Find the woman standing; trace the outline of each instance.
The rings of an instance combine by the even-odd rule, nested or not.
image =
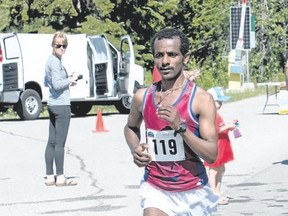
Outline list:
[[[49,87],[49,98],[47,103],[49,115],[49,136],[45,152],[46,172],[47,177],[45,184],[48,186],[56,185],[57,186],[63,186],[76,185],[77,183],[67,179],[64,175],[64,155],[65,149],[64,149],[69,127],[71,115],[70,100],[70,92],[69,87],[75,85],[77,80],[77,74],[68,75],[61,61],[62,57],[65,53],[68,43],[66,34],[62,32],[56,32],[51,43],[53,49],[52,54],[47,60],[45,68],[45,86]],[[53,165],[55,160],[56,173],[54,173]]]

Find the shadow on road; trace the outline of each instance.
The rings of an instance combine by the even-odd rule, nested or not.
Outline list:
[[[279,164],[288,165],[288,160],[281,160],[283,161],[275,162],[274,161],[273,165]]]

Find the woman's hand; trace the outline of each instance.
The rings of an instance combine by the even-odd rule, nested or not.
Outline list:
[[[200,75],[200,69],[195,69],[191,71],[184,71],[184,74],[186,78],[192,81],[196,80]]]
[[[73,86],[77,84],[78,77],[78,73],[77,72],[73,72],[71,76],[69,76],[69,79],[68,77],[70,84],[70,86]]]

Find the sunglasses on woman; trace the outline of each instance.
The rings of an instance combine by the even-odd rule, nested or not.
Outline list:
[[[58,49],[62,47],[65,49],[67,48],[67,45],[56,44],[55,47],[56,48]]]

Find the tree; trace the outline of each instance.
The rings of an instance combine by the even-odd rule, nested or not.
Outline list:
[[[157,0],[143,1],[126,0],[128,1],[111,0],[116,5],[111,19],[115,22],[123,22],[128,33],[132,35],[135,40],[135,43],[143,45],[142,50],[139,50],[142,61],[142,65],[144,65],[149,74],[152,69],[153,64],[150,46],[150,41],[154,34],[161,29],[167,27],[173,27],[181,29],[190,39],[192,44],[191,55],[191,63],[189,68],[202,67],[202,73],[206,73],[205,70],[213,67],[214,73],[211,73],[210,80],[218,79],[216,77],[223,68],[223,59],[217,57],[222,55],[226,47],[229,30],[229,7],[226,6],[231,2],[226,0],[220,2],[209,0],[204,1],[202,0],[192,1],[180,0],[182,1],[175,0],[155,1]],[[226,68],[222,73],[228,72]]]
[[[229,8],[238,4],[240,0],[225,0],[221,1],[207,0],[140,0],[57,0],[0,0],[0,16],[1,20],[0,29],[4,32],[28,32],[51,33],[57,30],[63,30],[70,33],[105,34],[112,43],[117,46],[121,35],[129,34],[133,39],[137,62],[146,68],[148,78],[153,67],[153,59],[150,47],[150,40],[156,32],[165,27],[173,27],[181,29],[189,38],[191,42],[191,59],[188,69],[201,68],[202,73],[201,78],[197,81],[202,87],[207,88],[217,85],[228,86],[228,61],[227,57],[230,50],[229,43]],[[287,57],[288,11],[288,0],[254,0],[253,3],[247,0],[255,17],[256,25],[257,46],[251,50],[249,55],[250,77],[255,82],[280,79],[279,73],[283,75],[284,62]]]
[[[5,27],[9,25],[9,15],[10,17],[9,7],[8,3],[11,1],[7,0],[2,0],[4,1],[0,1],[0,21],[1,19],[0,25],[0,29],[4,29]]]
[[[285,59],[288,58],[287,54],[288,46],[287,40],[288,32],[288,4],[287,0],[272,0],[268,1],[264,0],[258,0],[253,3],[252,8],[254,14],[256,19],[256,25],[257,45],[252,51],[250,57],[250,66],[251,73],[255,80],[255,82],[268,81],[278,81],[278,77],[279,73],[283,73]]]

